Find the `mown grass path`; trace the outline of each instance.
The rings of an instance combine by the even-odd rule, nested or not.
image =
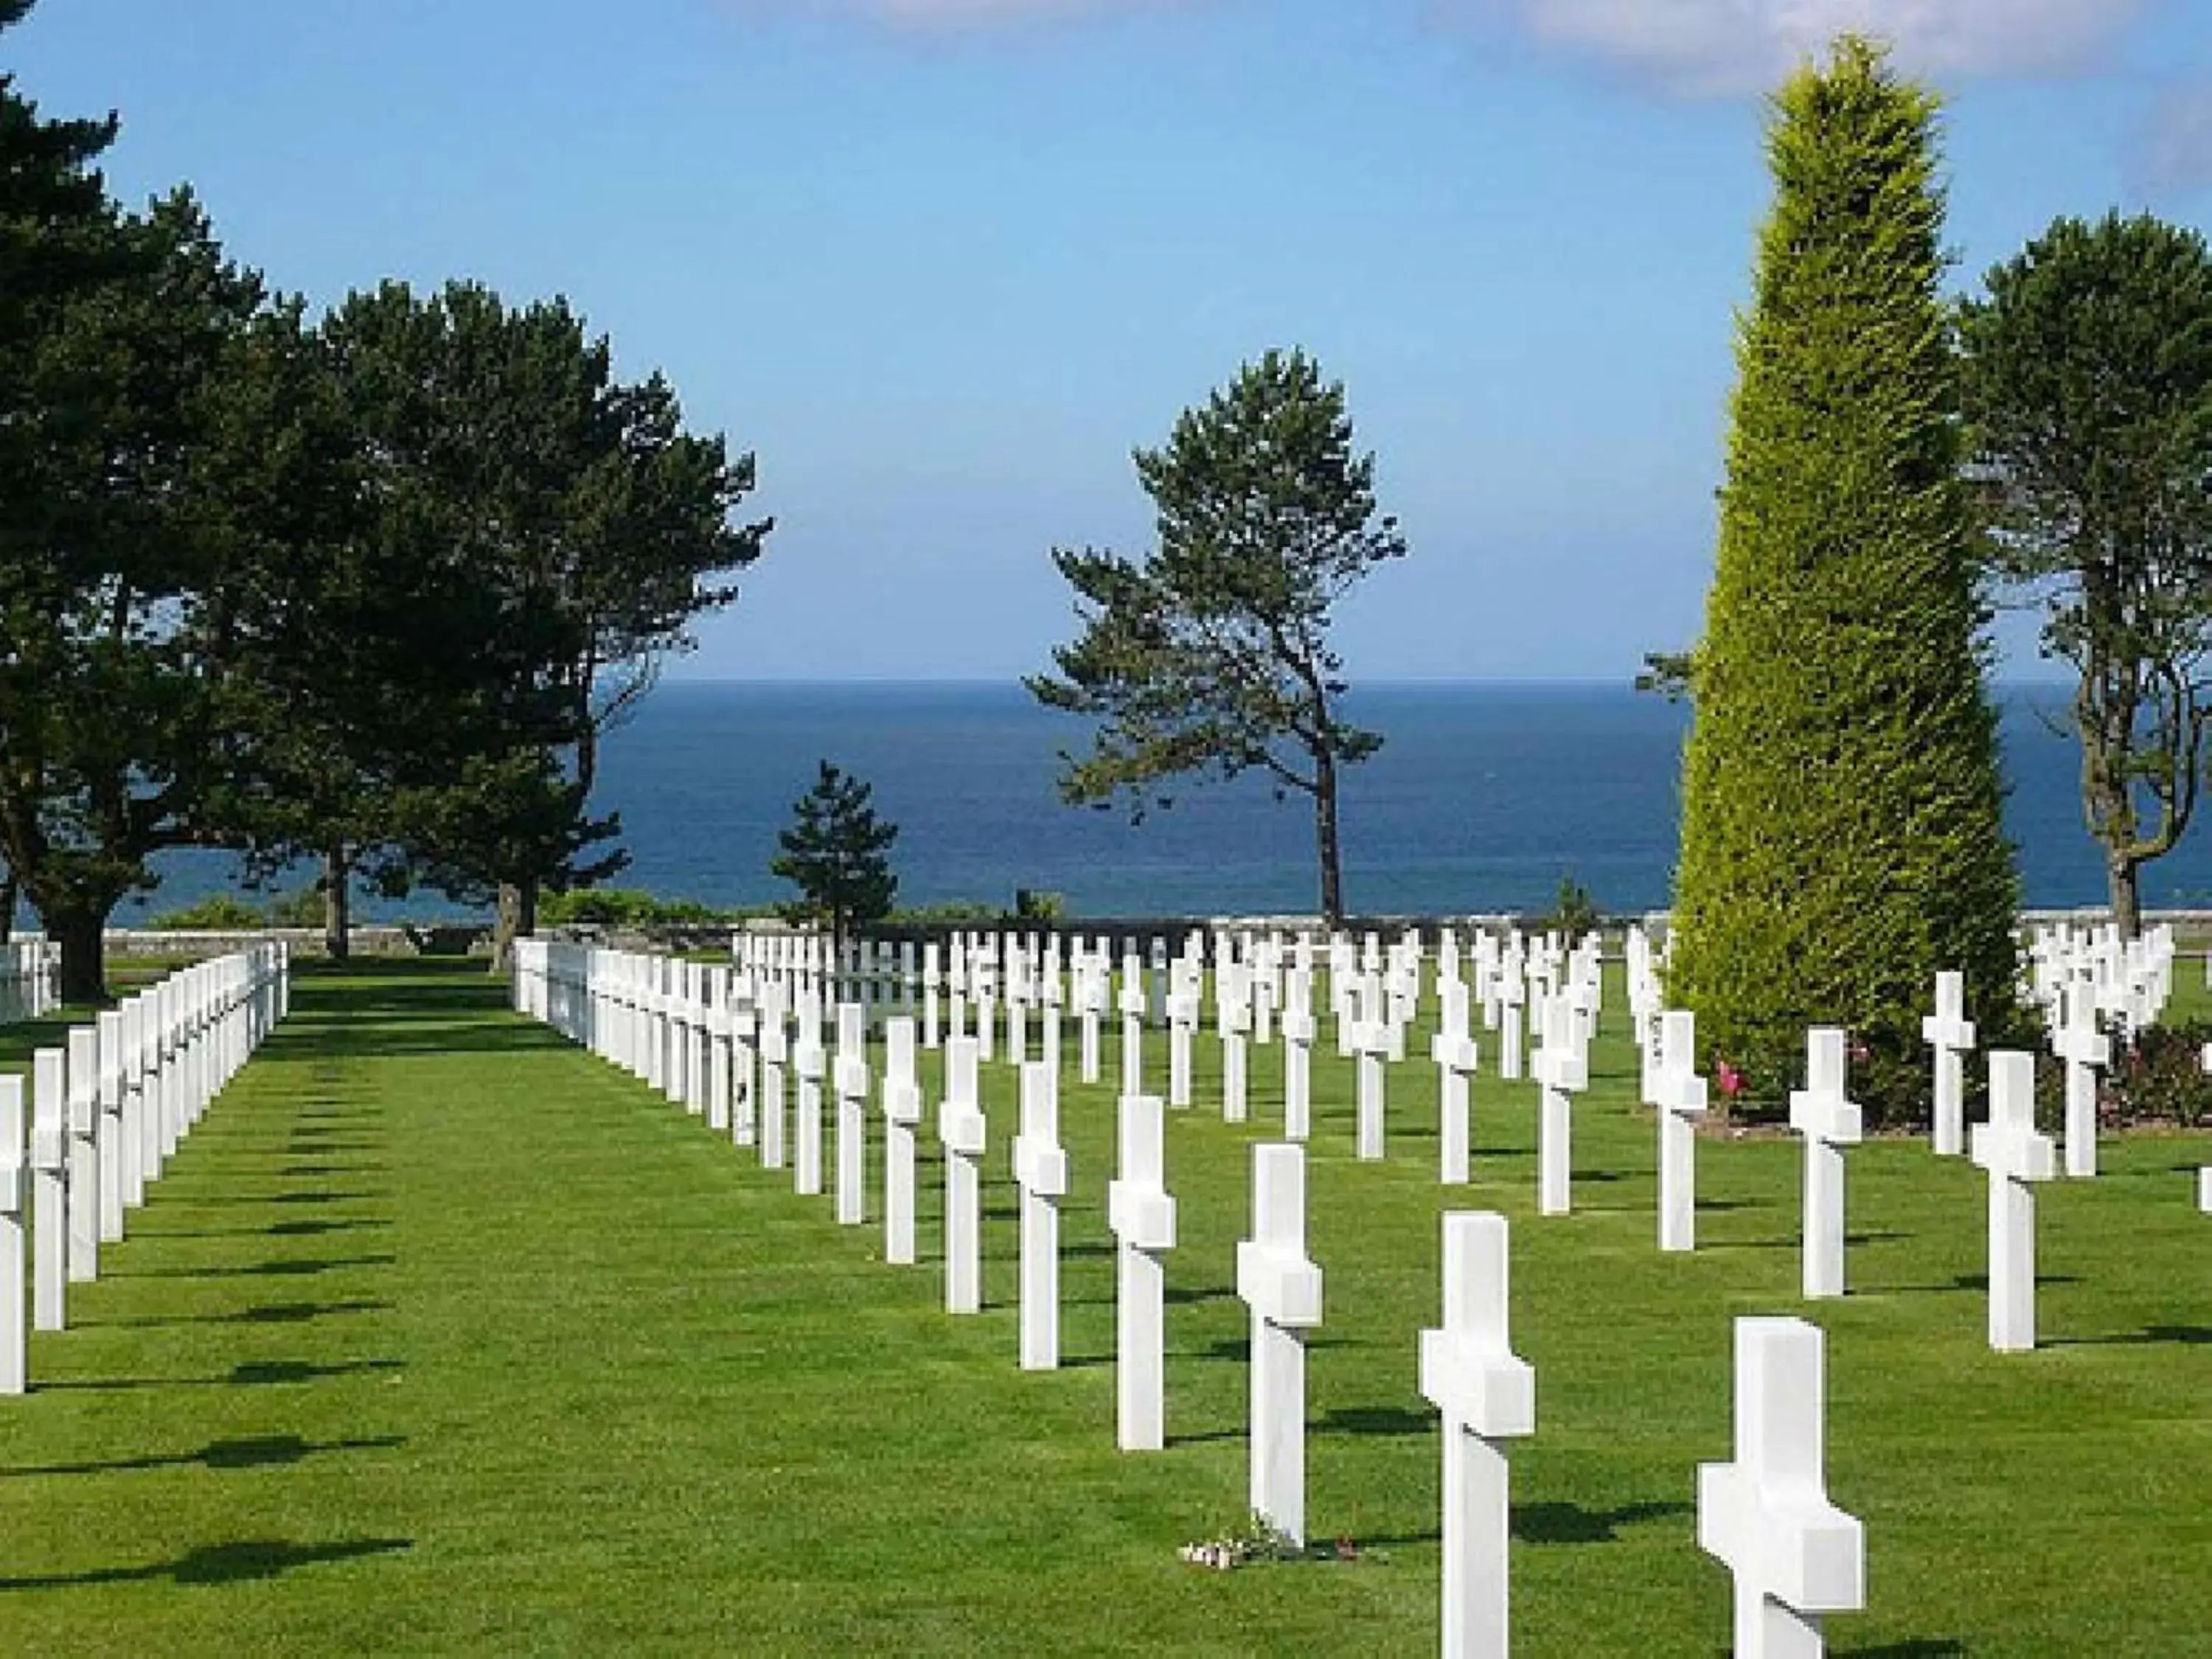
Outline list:
[[[1064,1214],[1064,1370],[1025,1376],[1014,1366],[1012,1073],[990,1066],[986,1315],[957,1321],[940,1312],[934,1143],[924,1135],[922,1266],[884,1267],[877,1224],[856,1231],[643,1087],[507,1013],[479,974],[392,969],[301,980],[293,1016],[194,1133],[95,1285],[76,1290],[70,1332],[34,1339],[33,1395],[0,1403],[0,1653],[1425,1653],[1435,1644],[1437,1436],[1415,1391],[1415,1331],[1436,1319],[1440,1211],[1495,1206],[1513,1218],[1516,1345],[1538,1368],[1539,1431],[1515,1456],[1516,1651],[1539,1655],[1711,1655],[1726,1645],[1727,1581],[1694,1547],[1694,1465],[1728,1454],[1731,1315],[1800,1311],[1829,1331],[1831,1492],[1868,1522],[1871,1611],[1831,1623],[1837,1653],[2148,1656],[2206,1652],[2212,1610],[2212,1219],[2194,1212],[2183,1169],[2212,1158],[2212,1136],[2108,1141],[2102,1179],[2043,1189],[2041,1353],[1999,1358],[1983,1346],[1981,1175],[1899,1141],[1850,1153],[1851,1297],[1810,1310],[1796,1298],[1797,1153],[1786,1141],[1703,1144],[1699,1254],[1664,1259],[1653,1248],[1653,1146],[1618,1033],[1599,1046],[1577,1123],[1576,1214],[1534,1217],[1533,1085],[1477,1079],[1478,1184],[1455,1194],[1437,1188],[1431,1068],[1409,1064],[1395,1082],[1391,1163],[1352,1160],[1349,1071],[1319,1063],[1310,1246],[1328,1273],[1328,1322],[1310,1345],[1310,1525],[1356,1540],[1362,1559],[1210,1574],[1179,1564],[1175,1547],[1235,1523],[1244,1506],[1245,1319],[1233,1295],[1233,1242],[1245,1229],[1249,1144],[1280,1121],[1278,1051],[1255,1058],[1255,1125],[1225,1127],[1207,1109],[1218,1046],[1200,1042],[1199,1109],[1171,1116],[1169,1170],[1183,1230],[1170,1267],[1169,1450],[1127,1458],[1113,1449],[1112,1265],[1102,1204],[1113,1158],[1111,1100],[1070,1084],[1062,1111],[1076,1187]]]

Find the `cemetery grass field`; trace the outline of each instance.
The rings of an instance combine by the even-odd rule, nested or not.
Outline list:
[[[1201,1571],[1175,1553],[1243,1518],[1247,1317],[1233,1291],[1234,1242],[1247,1231],[1250,1145],[1280,1123],[1280,1049],[1254,1050],[1254,1124],[1218,1121],[1216,1040],[1199,1038],[1197,1106],[1170,1115],[1168,1169],[1182,1236],[1169,1260],[1168,1450],[1126,1457],[1114,1449],[1113,1256],[1102,1209],[1115,1153],[1110,1090],[1076,1086],[1072,1024],[1061,1123],[1074,1175],[1063,1224],[1063,1370],[1025,1375],[1015,1367],[1012,1072],[989,1063],[985,1315],[945,1316],[936,1248],[935,1055],[926,1054],[921,1267],[884,1267],[872,1159],[869,1225],[855,1229],[645,1087],[512,1014],[478,969],[380,964],[300,978],[292,1015],[193,1132],[92,1285],[71,1287],[71,1330],[33,1338],[31,1395],[0,1403],[0,1653],[1425,1654],[1437,1644],[1439,1434],[1416,1389],[1417,1332],[1438,1318],[1440,1212],[1493,1207],[1511,1218],[1515,1346],[1536,1368],[1538,1432],[1513,1449],[1515,1650],[1522,1655],[1713,1655],[1728,1644],[1729,1581],[1695,1546],[1695,1466],[1729,1455],[1732,1316],[1802,1313],[1827,1331],[1829,1492],[1867,1525],[1869,1612],[1830,1621],[1838,1654],[2183,1656],[2212,1649],[2212,1219],[2194,1210],[2190,1169],[2212,1158],[2212,1135],[2106,1139],[2100,1178],[2039,1188],[2040,1352],[1998,1357],[1984,1346],[1983,1174],[1912,1140],[1849,1152],[1850,1297],[1810,1307],[1797,1297],[1798,1149],[1785,1139],[1701,1140],[1698,1254],[1663,1258],[1655,1248],[1655,1131],[1635,1092],[1618,985],[1576,1116],[1575,1213],[1534,1216],[1534,1085],[1499,1081],[1487,1035],[1475,1088],[1476,1184],[1439,1188],[1433,1066],[1393,1067],[1389,1163],[1352,1159],[1351,1066],[1317,1045],[1308,1242],[1326,1273],[1326,1322],[1309,1346],[1308,1518],[1316,1540],[1346,1536],[1355,1558]],[[2192,972],[2172,1017],[2204,1006]]]

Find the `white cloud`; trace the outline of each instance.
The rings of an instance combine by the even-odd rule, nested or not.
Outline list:
[[[2148,113],[2135,161],[2142,184],[2154,193],[2185,193],[2212,189],[2212,81],[2200,80],[2171,85],[2161,93]]]
[[[1902,68],[1943,81],[1985,75],[2061,73],[2091,67],[2141,14],[2147,0],[1476,0],[1492,11],[1501,4],[1536,39],[1565,49],[1602,58],[1676,91],[1694,95],[1729,95],[1768,88],[1804,58],[1815,55],[1838,33],[1854,30],[1890,41]]]

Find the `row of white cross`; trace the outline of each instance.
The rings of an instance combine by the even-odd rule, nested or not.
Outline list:
[[[1820,1332],[1797,1320],[1745,1320],[1738,1327],[1740,1410],[1735,1462],[1699,1471],[1700,1540],[1737,1575],[1740,1652],[1785,1654],[1792,1634],[1818,1636],[1820,1614],[1862,1604],[1859,1523],[1828,1505],[1820,1492]],[[1508,1507],[1504,1442],[1534,1431],[1534,1372],[1510,1351],[1506,1291],[1506,1222],[1498,1215],[1463,1213],[1445,1218],[1444,1323],[1420,1337],[1420,1389],[1445,1417],[1443,1632],[1447,1655],[1501,1655],[1506,1649]],[[1255,1146],[1252,1236],[1237,1247],[1237,1286],[1252,1319],[1249,1497],[1255,1514],[1301,1545],[1304,1532],[1304,1334],[1322,1322],[1323,1275],[1305,1249],[1305,1151],[1291,1142]],[[1130,1452],[1165,1445],[1164,1255],[1176,1245],[1176,1205],[1166,1185],[1164,1099],[1133,1092],[1119,1101],[1118,1170],[1108,1187],[1106,1212],[1116,1243],[1116,1444]],[[684,1084],[684,1023],[644,1009],[635,987],[659,975],[686,982],[693,968],[531,942],[520,960],[519,1005],[565,1030],[621,1034],[596,1047],[701,1111],[714,1091]],[[1059,1364],[1058,1204],[1070,1188],[1067,1158],[1059,1142],[1056,1060],[1021,1064],[1020,1127],[1011,1159],[1020,1194],[1019,1360],[1025,1370]],[[945,1153],[945,1306],[953,1314],[980,1310],[980,1186],[987,1128],[977,1097],[979,1038],[949,1037],[939,1132]],[[884,1077],[886,1260],[912,1264],[913,1131],[921,1115],[912,1018],[889,1021]],[[864,1096],[868,1082],[856,1048],[836,1065],[842,1151],[844,1103]],[[860,1025],[860,1008],[838,1009],[841,1038]],[[706,1064],[718,1065],[712,1022],[704,1021]]]
[[[43,938],[11,941],[0,947],[0,1026],[44,1018],[59,1006],[59,945]]]
[[[66,1328],[66,1285],[98,1278],[100,1247],[124,1238],[128,1212],[137,1208],[185,1135],[289,1006],[287,947],[269,943],[187,967],[67,1032],[66,1044],[33,1053],[27,1146],[23,1078],[0,1076],[0,1394],[23,1394],[27,1385],[25,1274],[27,1213],[32,1233],[31,1322],[41,1332]]]

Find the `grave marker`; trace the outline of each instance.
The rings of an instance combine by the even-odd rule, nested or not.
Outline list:
[[[1966,1054],[1975,1047],[1976,1026],[1965,1018],[1963,973],[1946,969],[1936,975],[1936,1012],[1923,1020],[1923,1036],[1934,1049],[1933,1151],[1939,1156],[1958,1156],[1965,1151],[1964,1107],[1964,1069]]]
[[[1164,1188],[1164,1104],[1158,1096],[1124,1095],[1119,1109],[1119,1174],[1109,1185],[1109,1224],[1117,1240],[1117,1443],[1123,1451],[1158,1450],[1164,1446],[1164,1268],[1160,1256],[1176,1244],[1176,1202]]]
[[[2034,1059],[2026,1052],[1995,1051],[1990,1056],[1990,1121],[1972,1127],[1971,1160],[1989,1173],[1989,1343],[1998,1352],[2029,1352],[2035,1347],[2035,1204],[2031,1183],[2051,1179],[2056,1174],[2055,1147],[2034,1126]]]
[[[26,1164],[23,1080],[18,1074],[0,1075],[0,1395],[21,1395],[26,1391],[27,1342],[25,1295],[25,1212],[28,1194],[28,1170]]]
[[[1859,1610],[1864,1606],[1864,1539],[1861,1522],[1829,1502],[1824,1488],[1823,1335],[1819,1328],[1796,1318],[1739,1317],[1735,1325],[1735,1459],[1729,1463],[1700,1465],[1698,1473],[1698,1528],[1699,1547],[1727,1565],[1735,1578],[1734,1653],[1741,1659],[1815,1659],[1825,1651],[1822,1620],[1826,1613]]]
[[[1024,1062],[1020,1070],[1021,1129],[1012,1146],[1013,1176],[1020,1192],[1019,1282],[1019,1354],[1023,1370],[1055,1370],[1059,1358],[1059,1201],[1068,1190],[1068,1164],[1059,1139],[1056,1076],[1044,1062]]]
[[[1540,1214],[1568,1214],[1571,1206],[1571,1094],[1588,1088],[1587,1058],[1577,1038],[1573,1011],[1564,997],[1545,999],[1541,1043],[1534,1067],[1541,1091],[1539,1133]]]
[[[915,1232],[915,1129],[922,1116],[921,1094],[916,1075],[915,1024],[911,1017],[896,1017],[887,1022],[882,1108],[885,1121],[884,1184],[885,1261],[896,1265],[913,1265],[916,1259]]]
[[[1508,1652],[1510,1504],[1506,1440],[1530,1436],[1535,1425],[1533,1368],[1511,1352],[1509,1328],[1507,1221],[1500,1214],[1462,1212],[1443,1216],[1443,1326],[1420,1333],[1419,1391],[1443,1415],[1442,1650],[1447,1659],[1487,1659]]]
[[[1439,1073],[1441,1164],[1440,1178],[1444,1184],[1466,1184],[1471,1178],[1470,1077],[1477,1068],[1477,1049],[1469,1032],[1468,992],[1455,975],[1442,981],[1439,1030],[1431,1041],[1431,1055]]]
[[[2052,1047],[2065,1066],[2064,1160],[2069,1177],[2090,1178],[2097,1174],[2097,1070],[2110,1065],[2110,1039],[2099,1030],[2094,998],[2089,987],[2077,983],[2067,993],[2065,1022]]]
[[[1844,1146],[1858,1143],[1863,1136],[1863,1109],[1845,1097],[1847,1033],[1838,1028],[1814,1028],[1808,1031],[1808,1086],[1790,1094],[1790,1122],[1804,1140],[1802,1292],[1808,1299],[1841,1297],[1845,1290],[1845,1212]]]
[[[1690,1252],[1695,1247],[1695,1180],[1696,1121],[1707,1109],[1707,1082],[1695,1073],[1695,1016],[1692,1011],[1663,1011],[1657,1019],[1662,1058],[1651,1075],[1651,1090],[1659,1114],[1659,1249],[1667,1252]]]
[[[67,1175],[65,1054],[61,1048],[44,1048],[34,1052],[30,1164],[33,1173],[33,1328],[46,1332],[65,1329],[67,1226]]]
[[[981,1214],[980,1161],[986,1146],[987,1122],[979,1105],[981,1044],[975,1037],[957,1036],[949,1040],[945,1052],[945,1095],[939,1113],[939,1139],[944,1150],[945,1283],[946,1311],[957,1315],[978,1313],[981,1309]]]
[[[1303,1332],[1322,1323],[1322,1274],[1307,1255],[1305,1241],[1305,1166],[1304,1148],[1291,1145],[1259,1145],[1254,1149],[1254,1237],[1237,1246],[1237,1292],[1250,1311],[1249,1507],[1253,1512],[1302,1547],[1304,1541],[1304,1455],[1305,1361]]]
[[[848,1002],[838,1005],[836,1051],[834,1065],[834,1085],[837,1097],[836,1125],[836,1215],[839,1224],[857,1225],[865,1222],[866,1104],[872,1084],[866,1060],[866,1010],[863,1005]]]

